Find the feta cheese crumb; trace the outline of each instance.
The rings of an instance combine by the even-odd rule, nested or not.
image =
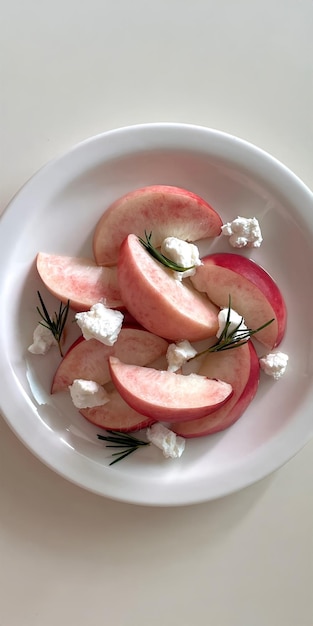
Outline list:
[[[45,355],[52,346],[57,346],[57,342],[50,329],[46,327],[41,324],[38,324],[33,333],[33,343],[28,347],[28,351],[34,354]]]
[[[78,313],[75,316],[77,323],[82,331],[83,336],[87,340],[94,338],[108,346],[112,346],[116,341],[122,326],[123,319],[123,315],[120,311],[107,308],[103,303],[97,303],[92,306],[90,310],[86,312]]]
[[[85,408],[89,408],[106,404],[110,399],[105,389],[95,381],[82,379],[75,379],[69,387],[69,389],[73,403],[76,407],[80,409]]]
[[[167,428],[160,423],[154,423],[151,427],[147,428],[146,434],[148,440],[157,447],[163,451],[163,455],[167,458],[171,458],[175,459],[180,457],[184,451],[185,447],[185,438],[178,436],[172,431]]]
[[[223,225],[221,230],[222,234],[229,237],[229,244],[236,248],[249,247],[260,247],[263,240],[259,223],[255,217],[251,218],[246,218],[238,216],[236,219]]]
[[[177,371],[187,360],[195,356],[197,352],[193,347],[187,339],[178,343],[177,344],[173,343],[169,345],[167,351],[166,356],[168,364],[168,371],[173,372]]]
[[[265,356],[260,358],[259,361],[261,369],[268,375],[273,377],[276,381],[282,377],[286,370],[289,358],[287,354],[280,352],[276,353],[270,353]]]
[[[174,271],[175,278],[180,281],[184,278],[194,275],[196,273],[196,269],[201,263],[199,256],[199,251],[196,245],[171,236],[164,239],[161,246],[161,253],[178,265],[188,268],[189,267],[196,266],[184,272],[178,272]]]
[[[232,333],[238,326],[238,331],[247,330],[247,326],[245,325],[243,317],[238,314],[237,312],[230,308],[229,321],[230,323],[228,327],[228,334]],[[220,337],[225,328],[229,309],[225,308],[221,309],[218,315],[218,321],[219,327],[216,335],[218,339]],[[233,338],[239,337],[243,333],[239,332],[234,332]]]

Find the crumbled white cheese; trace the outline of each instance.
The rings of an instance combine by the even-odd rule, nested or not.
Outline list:
[[[260,247],[263,240],[259,223],[255,217],[251,218],[246,218],[238,216],[236,219],[223,225],[221,230],[222,234],[229,237],[229,244],[236,248],[249,247]]]
[[[33,333],[33,343],[28,347],[28,351],[34,354],[45,355],[52,346],[57,346],[57,342],[50,329],[46,327],[41,324],[38,324]]]
[[[272,376],[276,380],[282,377],[286,370],[289,358],[287,354],[280,352],[270,353],[265,356],[260,358],[259,361],[261,369],[268,375]]]
[[[73,403],[76,407],[80,409],[85,408],[89,408],[106,404],[109,400],[109,396],[103,387],[96,382],[91,380],[79,379],[75,379],[69,387],[69,389]]]
[[[238,331],[247,330],[247,326],[245,325],[243,317],[238,314],[237,312],[230,308],[230,313],[228,308],[223,308],[225,309],[221,309],[218,315],[218,321],[219,327],[216,336],[219,338],[225,328],[228,316],[229,314],[229,324],[227,333],[228,335],[234,331],[238,326]],[[242,333],[240,332],[234,332],[233,338],[240,337]]]
[[[196,245],[171,236],[164,239],[161,246],[161,253],[178,265],[188,268],[191,267],[193,268],[182,272],[178,272],[174,271],[175,278],[181,281],[184,278],[194,275],[198,266],[201,265],[201,261],[199,257],[199,251]]]
[[[112,346],[116,341],[120,332],[124,316],[120,311],[107,308],[103,303],[95,303],[89,311],[76,314],[75,318],[80,328],[85,339],[88,340],[94,338],[108,346]]]
[[[184,451],[185,447],[185,438],[178,436],[172,431],[167,428],[160,423],[157,422],[147,429],[146,433],[148,441],[152,443],[157,447],[163,451],[163,455],[167,458],[171,458],[175,459],[180,457]]]
[[[178,343],[177,344],[173,343],[169,345],[167,351],[166,356],[168,364],[168,371],[173,372],[177,371],[189,359],[194,357],[198,353],[193,347],[187,339]]]

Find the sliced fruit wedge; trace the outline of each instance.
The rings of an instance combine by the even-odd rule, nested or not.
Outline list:
[[[279,345],[285,333],[287,316],[284,299],[277,285],[271,276],[261,267],[249,258],[231,253],[218,253],[202,258],[203,265],[199,266],[195,275],[191,277],[191,282],[199,292],[205,292],[210,300],[220,307],[228,307],[231,296],[231,307],[239,314],[244,317],[246,325],[252,330],[258,328],[274,317],[274,322],[253,336],[269,349]]]
[[[209,435],[224,430],[236,422],[241,416],[247,408],[253,399],[257,391],[259,382],[260,370],[258,357],[252,342],[248,341],[247,343],[237,348],[220,352],[208,354],[199,370],[199,374],[208,376],[209,377],[216,376],[228,382],[233,387],[233,395],[224,405],[206,416],[196,420],[176,423],[171,426],[172,430],[185,438],[198,437]]]
[[[113,346],[107,346],[96,340],[92,339],[87,341],[81,337],[70,347],[56,371],[52,384],[51,393],[55,393],[68,388],[75,379],[80,379],[93,380],[99,384],[103,385],[110,381],[110,374],[108,364],[108,359],[110,355],[115,355],[127,363],[134,363],[140,365],[145,365],[151,363],[158,358],[166,353],[168,345],[167,341],[145,330],[136,328],[122,328],[116,342]]]
[[[150,332],[175,341],[185,339],[196,341],[215,335],[218,328],[218,307],[211,303],[205,295],[199,293],[189,283],[181,282],[175,279],[173,272],[154,259],[145,249],[139,241],[136,235],[130,234],[124,241],[120,250],[118,265],[118,280],[123,301],[128,310],[138,322]]]
[[[194,241],[205,238],[218,236],[221,232],[222,220],[218,214],[204,199],[188,190],[172,186],[160,185],[156,185],[138,189],[128,193],[114,202],[105,212],[98,222],[94,233],[93,246],[94,256],[98,265],[113,265],[117,263],[120,246],[127,235],[133,232],[144,239],[145,231],[152,231],[151,243],[155,246],[160,246],[164,238],[168,236],[174,236],[187,241]]]
[[[105,405],[97,407],[82,409],[79,411],[88,421],[101,428],[123,432],[129,432],[138,430],[149,426],[155,421],[152,419],[144,416],[140,414],[132,408],[125,402],[116,389],[113,389],[109,394],[110,400]]]
[[[138,412],[155,420],[169,422],[197,419],[216,409],[228,400],[232,394],[232,387],[228,383],[193,374],[186,376],[166,371],[162,371],[151,368],[125,364],[113,356],[108,359],[112,380],[125,402]]]
[[[76,311],[84,311],[89,309],[94,304],[101,301],[105,303],[108,308],[123,308],[123,304],[121,298],[117,280],[117,267],[112,267],[108,268],[98,267],[94,261],[90,259],[79,257],[75,257],[51,254],[40,252],[37,256],[37,270],[42,280],[49,291],[60,300],[65,303],[70,299],[70,307]]]

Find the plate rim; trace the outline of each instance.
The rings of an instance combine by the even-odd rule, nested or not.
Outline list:
[[[288,183],[286,193],[295,186],[302,196],[305,208],[307,203],[313,208],[313,194],[309,187],[293,172],[285,165],[275,157],[256,145],[229,133],[200,125],[171,122],[151,122],[153,123],[134,124],[109,130],[87,138],[77,143],[64,153],[47,162],[29,178],[13,196],[1,214],[0,219],[0,227],[9,224],[10,220],[14,218],[14,212],[25,192],[42,177],[49,176],[49,172],[55,167],[59,167],[65,159],[71,159],[71,155],[78,155],[87,148],[91,150],[93,146],[102,142],[107,142],[114,137],[121,138],[127,133],[131,135],[143,134],[147,131],[156,133],[158,143],[162,140],[163,134],[171,130],[179,138],[178,145],[182,140],[182,134],[196,134],[202,138],[199,143],[202,147],[203,134],[216,140],[229,142],[233,146],[247,150],[257,159],[261,157],[267,165],[271,166],[285,178]],[[189,492],[188,497],[179,497],[175,500],[164,498],[152,498],[150,502],[139,494],[134,494],[129,498],[121,493],[108,493],[108,489],[104,490],[90,483],[95,478],[87,472],[84,476],[79,478],[75,475],[76,469],[72,473],[60,468],[43,454],[23,436],[23,429],[19,428],[15,420],[10,417],[7,405],[4,401],[0,399],[1,413],[5,421],[18,438],[29,451],[48,467],[67,480],[95,494],[128,503],[147,506],[180,506],[194,504],[216,499],[238,491],[261,480],[281,467],[300,451],[312,437],[313,431],[302,438],[292,455],[288,454],[286,459],[282,453],[279,461],[269,470],[258,473],[249,480],[245,480],[235,487],[227,486],[217,494],[211,496],[205,495],[201,497],[195,492],[193,497]],[[17,401],[16,411],[21,402]],[[313,236],[313,222],[311,226]],[[93,460],[88,458],[88,463]],[[22,393],[18,400],[22,398]]]

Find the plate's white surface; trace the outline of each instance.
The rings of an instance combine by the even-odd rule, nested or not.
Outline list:
[[[312,349],[313,321],[313,196],[301,181],[286,168],[267,154],[245,142],[220,132],[193,126],[169,124],[153,124],[126,128],[100,135],[80,144],[63,157],[47,165],[28,182],[12,201],[1,219],[0,280],[1,305],[0,330],[0,350],[1,410],[12,429],[28,448],[45,463],[63,476],[87,489],[109,497],[130,502],[153,505],[177,505],[198,502],[219,497],[248,485],[272,472],[297,453],[312,435],[313,369]],[[109,453],[97,439],[98,429],[85,421],[76,411],[65,393],[52,398],[49,393],[52,376],[59,359],[56,350],[43,357],[30,355],[27,350],[38,318],[36,290],[40,288],[52,310],[56,302],[42,288],[35,269],[35,256],[39,250],[63,254],[91,256],[91,239],[96,222],[107,206],[118,197],[130,190],[141,186],[161,183],[182,186],[200,194],[219,211],[225,223],[239,215],[256,216],[260,222],[265,243],[248,254],[273,275],[284,295],[288,310],[288,329],[280,349],[289,354],[290,359],[286,375],[278,383],[262,375],[257,397],[241,419],[225,432],[210,437],[188,441],[184,456],[178,461],[165,461],[159,451],[149,446],[109,469]],[[210,251],[231,250],[224,237],[210,247]],[[78,332],[72,324],[67,347]]]

